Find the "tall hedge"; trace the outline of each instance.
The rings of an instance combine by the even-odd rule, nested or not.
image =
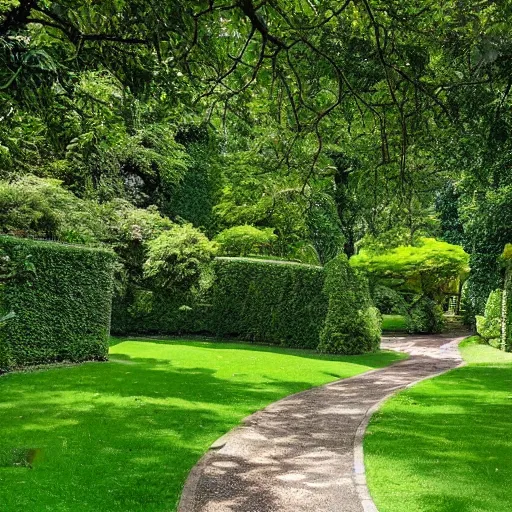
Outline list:
[[[325,266],[326,274],[324,292],[328,299],[328,308],[324,326],[320,334],[319,351],[338,354],[358,354],[377,350],[380,344],[381,332],[381,319],[379,311],[373,306],[366,279],[356,274],[348,262],[347,256],[340,254]]]
[[[208,290],[198,295],[185,295],[178,290],[156,291],[145,289],[131,289],[123,299],[114,301],[113,325],[118,333],[146,333],[173,334],[202,332],[222,336],[235,336],[247,340],[303,348],[318,349],[325,353],[357,354],[375,350],[379,347],[381,330],[380,314],[371,301],[367,281],[350,268],[346,256],[341,256],[325,267],[289,262],[248,258],[217,257],[213,263],[213,282]]]
[[[2,370],[28,365],[65,361],[101,360],[107,357],[115,256],[108,250],[0,236],[0,246],[13,262],[25,260],[28,255],[35,269],[33,276],[8,279],[2,290],[1,304],[3,311],[13,311],[16,316],[4,324],[0,334],[0,346],[3,359],[0,363]]]
[[[210,328],[216,335],[235,335],[247,339],[295,347],[313,348],[317,347],[327,308],[326,298],[322,293],[324,278],[324,268],[310,265],[243,258],[217,258],[214,262],[215,279],[210,316]]]
[[[507,244],[504,251],[502,258],[505,268],[505,278],[503,294],[502,309],[503,307],[502,316],[502,349],[508,352],[512,352],[512,244]]]

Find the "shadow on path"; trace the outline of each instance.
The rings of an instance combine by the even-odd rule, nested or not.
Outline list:
[[[462,364],[457,345],[462,338],[453,339],[441,336],[405,336],[383,339],[382,348],[409,353],[411,358],[391,366],[293,395],[277,402],[247,418],[242,426],[235,429],[216,442],[191,472],[184,489],[178,512],[365,512],[376,510],[366,488],[361,442],[365,427],[373,411],[381,401],[394,392],[420,380],[442,373]]]

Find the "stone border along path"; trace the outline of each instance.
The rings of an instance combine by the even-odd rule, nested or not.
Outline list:
[[[463,338],[437,336],[383,337],[382,348],[409,353],[410,358],[387,367],[311,389],[285,398],[246,418],[243,424],[216,441],[190,473],[183,492],[178,512],[377,512],[366,485],[362,443],[365,430],[371,416],[385,399],[399,390],[463,364],[458,349],[458,344]]]

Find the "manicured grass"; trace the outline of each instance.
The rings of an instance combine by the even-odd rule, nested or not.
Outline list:
[[[286,395],[392,363],[400,357],[393,353],[382,353],[351,357],[321,356],[310,352],[242,344],[189,341],[120,341],[111,348],[111,361],[25,373],[14,373],[0,377],[0,511],[95,511],[171,511],[175,509],[183,483],[190,469],[213,441],[237,424],[247,415]]]
[[[371,493],[380,512],[510,512],[512,504],[512,354],[506,354],[488,346],[479,344],[479,337],[473,337],[462,342],[461,351],[469,365],[432,380],[423,382],[391,399],[374,417],[368,429],[364,445],[368,482]]]
[[[404,332],[407,330],[406,319],[403,315],[382,315],[382,327],[383,331]]]

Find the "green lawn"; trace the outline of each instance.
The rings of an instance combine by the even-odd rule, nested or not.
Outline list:
[[[0,377],[0,508],[1,512],[82,511],[170,511],[175,509],[183,483],[190,469],[214,440],[237,424],[247,415],[286,395],[392,363],[400,357],[392,352],[350,357],[321,356],[310,352],[232,343],[215,343],[179,340],[171,341],[120,341],[111,348],[111,362],[93,363],[26,373],[14,373]]]
[[[480,343],[476,336],[463,341],[461,351],[469,365],[437,378],[421,383],[391,399],[374,417],[368,429],[364,444],[368,483],[379,512],[509,512],[512,508],[512,356]]]
[[[386,315],[382,315],[382,327],[383,331],[390,331],[397,332],[406,331],[407,325],[405,316],[399,315],[388,315],[384,314]]]

